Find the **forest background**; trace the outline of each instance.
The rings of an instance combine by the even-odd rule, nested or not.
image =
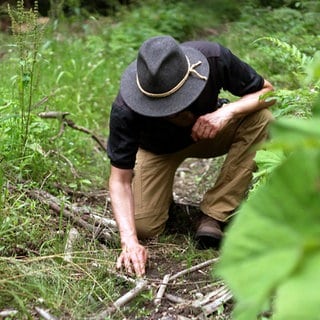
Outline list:
[[[0,310],[15,309],[15,319],[36,319],[35,307],[39,305],[61,319],[84,319],[114,301],[130,284],[120,281],[114,269],[115,260],[119,252],[119,240],[116,232],[101,244],[94,230],[80,227],[71,262],[66,261],[66,244],[75,224],[74,216],[66,217],[66,212],[74,212],[87,222],[91,213],[112,218],[107,187],[109,164],[104,148],[108,135],[108,120],[111,104],[117,92],[122,71],[135,57],[140,44],[149,37],[161,34],[170,34],[178,40],[202,39],[221,42],[274,84],[277,103],[272,109],[277,121],[272,131],[274,139],[256,156],[259,170],[255,176],[252,194],[241,209],[249,213],[241,215],[252,220],[252,230],[239,217],[230,231],[230,239],[225,242],[225,251],[218,274],[225,278],[238,297],[240,307],[235,312],[235,317],[242,317],[241,301],[251,302],[253,318],[264,308],[272,293],[280,286],[280,302],[275,303],[284,315],[282,319],[288,319],[288,310],[282,307],[283,296],[289,297],[280,285],[297,274],[292,270],[306,262],[309,269],[320,259],[314,253],[319,251],[319,218],[315,215],[319,204],[319,103],[317,99],[319,93],[320,1],[255,0],[229,1],[216,0],[192,1],[92,1],[66,0],[62,1],[16,2],[2,3],[0,11],[2,31],[0,35],[0,72],[2,81],[0,89],[0,212]],[[266,226],[252,218],[261,202],[268,212],[259,215],[263,218],[275,216],[281,202],[289,203],[281,208],[284,221],[295,221],[288,227],[296,235],[301,222],[298,218],[306,208],[311,218],[303,221],[304,231],[316,226],[311,238],[300,230],[296,242],[285,241],[287,248],[297,249],[291,256],[286,255],[287,267],[275,277],[273,265],[282,265],[284,256],[267,258],[262,265],[268,265],[271,273],[266,272],[265,285],[258,288],[261,295],[256,295],[256,289],[246,285],[247,293],[240,290],[247,281],[255,261],[245,259],[253,253],[266,253],[261,248],[278,245],[291,237],[278,230],[272,243],[259,239],[259,248],[248,248],[246,237],[254,235]],[[170,266],[189,266],[219,254],[210,252],[200,252],[195,249],[190,234],[182,239],[171,235],[164,235],[149,249],[160,250]],[[206,169],[205,176],[194,169],[192,180],[193,190],[185,190],[185,197],[195,202],[216,174],[218,163],[213,161]],[[152,298],[151,288],[142,298],[112,318],[151,319],[152,309],[145,303]],[[317,311],[311,292],[307,299],[311,304],[311,316]],[[243,265],[243,277],[230,266]],[[301,273],[312,283],[311,271]],[[272,198],[260,199],[261,190]],[[290,157],[297,149],[301,158]],[[49,194],[55,200],[56,208],[48,199]],[[292,172],[301,172],[293,182]],[[301,199],[301,203],[290,201],[292,197]],[[221,319],[222,315],[214,314],[212,319]],[[163,260],[158,267],[161,276]],[[227,98],[235,99],[226,93],[221,93]],[[297,243],[307,243],[302,249]],[[291,172],[283,172],[285,166]],[[212,282],[217,275],[213,271]],[[292,297],[292,303],[300,297]]]

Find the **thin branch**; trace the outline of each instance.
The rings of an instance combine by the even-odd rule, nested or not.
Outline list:
[[[174,303],[179,304],[191,304],[191,301],[184,299],[178,296],[172,294],[166,293],[165,296],[168,300]]]
[[[136,286],[118,299],[114,302],[112,306],[96,315],[88,319],[95,320],[103,320],[118,310],[118,309],[126,304],[136,297],[136,296],[146,288],[148,283],[146,279],[140,279],[136,281]]]
[[[41,308],[37,307],[35,307],[35,309],[40,316],[46,320],[58,320],[58,319],[50,314],[45,310]]]
[[[72,128],[79,131],[83,132],[90,135],[94,140],[98,143],[102,150],[104,150],[106,149],[106,145],[104,141],[103,141],[99,138],[91,131],[88,129],[87,128],[76,125],[72,120],[68,119],[64,119],[67,125]]]
[[[65,252],[65,254],[63,260],[67,262],[72,262],[72,258],[73,248],[74,244],[79,237],[80,235],[77,229],[75,228],[71,228],[67,239],[64,252]]]
[[[169,280],[170,281],[177,279],[177,278],[189,273],[191,273],[199,270],[200,269],[204,268],[212,264],[217,262],[220,259],[218,258],[213,258],[215,259],[211,259],[199,264],[194,266],[187,269],[185,269],[171,276]]]
[[[57,119],[61,120],[65,118],[65,117],[71,113],[67,112],[51,111],[50,111],[46,112],[42,112],[38,114],[39,117],[45,119]]]
[[[76,224],[80,226],[93,233],[94,237],[107,241],[112,238],[111,234],[105,229],[95,227],[84,220],[72,212],[72,208],[68,204],[64,204],[64,207],[60,204],[59,199],[48,193],[42,190],[33,189],[35,190],[27,190],[26,193],[31,197],[47,205],[54,211],[60,214],[61,213],[67,218],[72,220]]]
[[[49,112],[43,112],[38,114],[39,117],[46,119],[55,119],[53,118],[60,120],[62,123],[60,130],[58,134],[55,138],[56,138],[62,135],[64,131],[66,125],[74,129],[85,133],[90,135],[98,144],[102,150],[106,150],[106,143],[102,140],[90,130],[84,127],[78,125],[73,121],[69,119],[65,118],[69,115],[69,112],[47,111]]]
[[[92,213],[90,213],[89,216],[93,219],[95,223],[98,223],[108,228],[115,229],[117,229],[117,225],[115,220],[106,218],[96,214]]]
[[[17,310],[13,309],[6,309],[1,311],[0,312],[0,317],[3,318],[10,317],[14,317],[18,312]]]
[[[207,304],[202,307],[202,310],[205,315],[209,315],[216,311],[219,307],[227,302],[232,299],[233,296],[230,291],[227,291],[225,294],[211,302]]]
[[[159,288],[155,299],[154,300],[154,304],[156,305],[160,305],[161,303],[162,298],[165,292],[167,286],[170,279],[170,274],[166,274],[168,275],[165,275],[161,284]]]

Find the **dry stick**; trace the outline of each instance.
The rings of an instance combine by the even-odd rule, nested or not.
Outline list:
[[[0,317],[2,318],[11,317],[15,316],[18,312],[17,310],[13,309],[6,309],[1,311],[0,312]]]
[[[209,293],[200,299],[194,301],[194,305],[202,306],[207,304],[218,298],[219,298],[224,295],[229,291],[226,287],[227,286],[223,286]]]
[[[187,269],[185,269],[171,276],[169,280],[170,281],[177,279],[177,278],[189,273],[196,271],[200,269],[208,266],[218,261],[220,259],[218,258],[213,258],[215,259],[211,259],[199,264]]]
[[[191,301],[187,300],[175,295],[166,293],[165,296],[168,300],[174,303],[179,304],[191,304]]]
[[[106,150],[106,143],[103,141],[90,130],[84,127],[79,126],[76,124],[71,120],[66,118],[66,116],[70,114],[67,112],[63,112],[49,111],[47,112],[43,112],[38,114],[39,117],[47,119],[52,118],[50,119],[54,118],[62,120],[63,122],[58,135],[59,136],[63,133],[64,129],[64,125],[68,125],[70,127],[74,129],[85,133],[88,134],[98,143],[102,150]]]
[[[168,275],[165,275],[161,284],[159,288],[155,299],[154,302],[155,305],[160,305],[161,303],[162,298],[164,294],[171,275],[170,274],[166,274]]]
[[[46,320],[57,320],[57,318],[53,316],[43,309],[38,307],[35,307],[35,309],[40,316]]]
[[[106,218],[96,214],[92,213],[89,214],[89,215],[94,221],[99,223],[108,228],[115,229],[117,229],[117,225],[115,220]]]
[[[77,229],[75,228],[71,228],[66,242],[65,249],[64,253],[65,252],[63,260],[67,262],[72,262],[72,260],[73,246],[75,242],[79,237],[80,235]]]
[[[66,218],[70,219],[75,223],[80,226],[88,230],[93,233],[95,237],[105,240],[111,240],[111,235],[105,229],[97,228],[83,220],[83,219],[77,216],[70,210],[66,208],[62,209],[58,199],[52,195],[42,190],[27,190],[27,194],[37,200],[47,205],[54,211],[58,213],[62,212],[62,213]]]
[[[211,314],[217,310],[220,306],[232,299],[233,295],[228,291],[222,296],[218,298],[212,302],[203,306],[202,309],[204,314],[207,315]]]
[[[65,117],[71,113],[67,112],[51,111],[47,111],[49,112],[42,112],[37,115],[41,118],[48,119],[61,119],[61,120],[65,118]]]
[[[89,319],[96,320],[102,320],[109,316],[113,313],[115,312],[121,307],[129,302],[134,298],[142,291],[146,288],[148,282],[144,279],[140,279],[136,281],[136,286],[118,299],[114,302],[112,306]]]

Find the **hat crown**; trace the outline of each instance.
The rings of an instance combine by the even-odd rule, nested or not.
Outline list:
[[[139,51],[137,61],[137,76],[142,89],[148,92],[158,94],[164,93],[169,91],[173,88],[184,78],[188,71],[188,62],[186,56],[177,42],[171,36],[161,36],[159,37],[155,37],[148,40],[142,45]]]

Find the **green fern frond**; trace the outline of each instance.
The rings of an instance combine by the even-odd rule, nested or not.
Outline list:
[[[283,53],[289,54],[297,65],[298,68],[303,68],[311,61],[311,57],[308,56],[302,52],[294,45],[289,44],[286,42],[276,38],[272,37],[262,37],[254,41],[254,43],[260,41],[266,40],[272,43],[281,49],[282,49]]]

